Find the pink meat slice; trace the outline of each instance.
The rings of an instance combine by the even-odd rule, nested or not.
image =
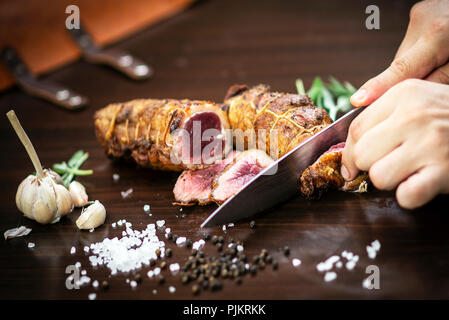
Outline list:
[[[334,145],[329,148],[323,155],[331,152],[342,152],[345,146],[345,142],[341,142],[339,143]]]
[[[221,174],[215,178],[213,183],[212,198],[217,203],[222,203],[232,196],[237,193],[250,181],[265,168],[272,164],[275,161],[262,150],[251,149],[243,152],[239,155],[233,163],[229,164]]]
[[[190,206],[195,204],[206,205],[213,201],[210,197],[212,190],[212,184],[217,175],[221,173],[225,168],[229,164],[241,153],[238,151],[232,151],[225,159],[217,161],[216,163],[203,169],[195,170],[186,170],[180,175],[175,185],[173,192],[176,200],[175,204],[183,206]]]

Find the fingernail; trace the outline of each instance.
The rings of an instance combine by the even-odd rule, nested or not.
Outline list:
[[[361,89],[357,91],[351,96],[351,102],[356,105],[359,106],[364,104],[366,100],[367,96],[367,93],[366,89]]]
[[[349,177],[349,172],[345,166],[343,164],[341,167],[341,174],[342,176],[346,181]]]

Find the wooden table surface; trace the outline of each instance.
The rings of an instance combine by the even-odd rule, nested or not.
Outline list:
[[[145,276],[148,269],[141,270],[144,281],[134,291],[126,281],[131,275],[109,277],[110,290],[106,292],[87,286],[77,290],[65,289],[65,267],[79,261],[92,279],[108,279],[109,271],[104,268],[92,269],[82,248],[87,244],[120,235],[121,230],[111,228],[111,223],[120,219],[127,219],[138,229],[161,219],[176,233],[197,241],[205,234],[199,228],[200,223],[215,207],[194,207],[182,212],[171,204],[173,200],[172,189],[178,174],[148,170],[107,159],[95,139],[92,119],[94,111],[108,103],[141,97],[166,98],[194,98],[221,101],[228,87],[235,83],[267,83],[277,90],[295,92],[294,81],[299,76],[309,85],[315,75],[332,75],[358,86],[388,65],[405,32],[411,1],[376,1],[381,11],[381,30],[365,30],[365,7],[370,3],[361,1],[316,1],[218,0],[200,2],[189,10],[165,22],[141,32],[116,45],[132,52],[152,64],[156,71],[154,78],[146,82],[133,82],[112,70],[80,61],[45,77],[66,85],[92,99],[90,106],[80,113],[66,112],[46,102],[29,96],[15,87],[0,95],[0,141],[2,153],[0,160],[0,221],[1,231],[24,224],[34,230],[29,236],[0,242],[0,299],[87,299],[88,293],[97,292],[99,299],[192,299],[191,286],[182,286],[179,275],[173,277],[165,270],[167,282],[162,286]],[[251,256],[266,248],[279,263],[279,270],[266,269],[254,277],[246,276],[240,286],[226,279],[223,290],[216,292],[202,292],[197,299],[401,298],[449,298],[449,249],[447,197],[441,196],[421,209],[411,212],[399,208],[393,193],[373,191],[362,195],[331,192],[320,201],[306,201],[298,197],[256,218],[257,229],[250,229],[248,221],[239,222],[224,233],[219,226],[210,230],[214,234],[243,241],[246,253]],[[79,179],[86,185],[91,199],[98,199],[105,204],[108,214],[106,224],[92,233],[79,231],[75,225],[79,209],[54,225],[42,226],[21,216],[14,201],[17,186],[33,169],[4,114],[11,108],[15,109],[45,166],[67,159],[79,148],[91,153],[85,167],[95,169],[95,175]],[[319,262],[345,249],[361,256],[355,270],[340,269],[336,281],[326,283],[315,267]],[[367,290],[362,287],[366,266],[376,264],[380,270],[380,290]],[[382,247],[375,261],[368,258],[365,247],[376,239],[380,241]],[[185,262],[190,250],[167,243],[174,251],[173,262]],[[135,190],[130,198],[123,200],[119,192],[130,188]],[[287,244],[292,250],[288,259],[278,250]],[[141,208],[145,204],[151,204],[152,216],[146,215]],[[295,257],[302,260],[301,267],[294,268],[290,260]],[[217,254],[210,243],[204,249],[207,254]],[[113,172],[121,175],[118,182],[112,181]],[[168,293],[170,284],[176,287],[176,293]],[[27,242],[35,242],[35,248],[29,250]],[[73,245],[78,252],[72,256],[69,251]]]

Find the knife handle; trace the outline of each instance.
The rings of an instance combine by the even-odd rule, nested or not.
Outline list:
[[[68,30],[74,40],[78,45],[86,61],[90,63],[107,65],[123,73],[134,80],[142,80],[150,78],[154,72],[151,66],[150,66],[141,60],[130,54],[119,49],[109,48],[111,49],[102,49],[95,45],[90,35],[80,25],[80,29],[70,29]]]
[[[87,98],[75,92],[68,88],[47,80],[39,80],[33,76],[15,49],[11,47],[5,47],[1,53],[1,58],[14,77],[18,85],[25,91],[31,95],[43,98],[51,102],[68,110],[77,110],[86,106],[88,102]]]

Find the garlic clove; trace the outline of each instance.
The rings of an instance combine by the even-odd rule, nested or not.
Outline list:
[[[32,210],[34,219],[38,222],[42,224],[47,224],[53,221],[54,219],[54,215],[53,213],[47,205],[48,204],[44,203],[41,199],[39,199],[35,202],[34,203],[33,208]]]
[[[104,206],[97,200],[93,204],[82,210],[80,217],[77,219],[76,224],[79,229],[83,230],[95,228],[103,224],[105,220],[106,216],[106,211]]]
[[[33,204],[36,200],[38,196],[38,191],[39,186],[37,178],[33,175],[29,175],[20,185],[16,195],[16,203],[19,210],[22,211],[27,218],[34,219],[32,210],[33,208]]]
[[[80,183],[76,181],[72,181],[69,186],[69,191],[73,202],[76,207],[82,207],[88,204],[88,195],[87,195],[85,187]]]
[[[61,216],[63,216],[69,213],[73,210],[74,204],[70,193],[63,185],[55,184],[54,183],[55,192],[56,196],[57,210]]]
[[[28,177],[22,181],[19,186],[16,193],[15,199],[17,208],[21,211],[22,211],[22,204],[21,200],[23,193],[24,186],[26,185]]]
[[[57,186],[57,185],[52,178],[47,176],[42,179],[41,180],[41,184],[39,188],[38,187],[39,200],[40,200],[49,208],[53,215],[59,215],[58,212],[58,207],[56,197],[57,199],[57,192],[55,187]]]
[[[52,179],[55,183],[63,185],[63,181],[61,176],[59,174],[54,171],[50,169],[44,169],[44,175],[51,177]]]

